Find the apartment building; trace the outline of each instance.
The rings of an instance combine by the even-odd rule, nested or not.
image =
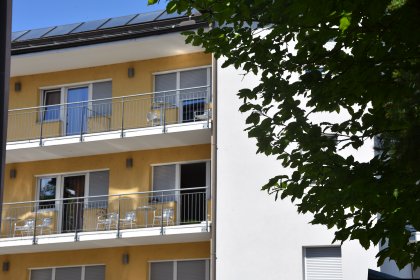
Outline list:
[[[245,117],[238,112],[240,103],[235,94],[240,88],[253,85],[259,79],[254,76],[243,78],[238,70],[220,67],[221,63],[198,47],[187,45],[180,32],[206,26],[199,14],[188,16],[182,14],[170,15],[163,11],[148,13],[13,33],[6,173],[0,244],[0,279],[47,280],[83,279],[87,280],[142,279],[147,280],[272,279],[366,279],[368,267],[377,270],[375,256],[378,250],[374,247],[367,251],[355,242],[332,244],[333,232],[322,227],[309,225],[310,215],[297,215],[295,206],[289,201],[276,201],[258,188],[269,178],[283,167],[274,159],[255,154],[255,144],[244,132]],[[359,156],[367,158],[373,154],[372,143],[367,143]]]

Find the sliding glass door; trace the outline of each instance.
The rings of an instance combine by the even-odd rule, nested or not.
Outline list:
[[[86,85],[85,87],[70,88],[67,90],[67,94],[66,119],[66,135],[75,135],[87,132],[87,119],[88,111],[89,89]]]

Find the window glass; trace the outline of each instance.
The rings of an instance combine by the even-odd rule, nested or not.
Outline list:
[[[172,280],[173,278],[173,262],[154,262],[156,263],[151,263],[151,275],[150,279],[153,280],[168,280],[168,279]]]
[[[169,73],[167,74],[163,74],[155,75],[155,87],[154,102],[157,104],[161,104],[165,103],[173,105],[176,105],[176,99],[177,79],[177,73]]]
[[[55,280],[77,280],[81,279],[82,269],[82,267],[65,267],[61,268],[56,268],[55,275]]]
[[[104,265],[101,265],[97,266],[86,266],[85,269],[85,280],[104,280],[105,278],[105,267]]]
[[[57,184],[57,179],[56,177],[52,177],[50,178],[41,178],[39,181],[39,208],[42,209],[47,209],[54,208],[55,206],[55,202],[53,201],[42,201],[45,200],[52,200],[56,198]]]
[[[155,166],[153,168],[153,191],[163,191],[161,192],[157,192],[153,198],[154,202],[175,201],[175,191],[166,191],[175,189],[176,171],[176,164],[171,164],[173,165],[169,165]]]
[[[180,280],[205,280],[206,278],[206,261],[204,260],[198,260],[196,261],[181,261],[177,262],[177,279]]]
[[[100,196],[109,194],[109,171],[99,171],[97,172],[91,172],[89,176],[89,196]],[[108,197],[90,197],[88,205],[89,208],[102,208],[106,209],[108,206]]]
[[[31,270],[30,277],[31,280],[51,280],[52,278],[52,269],[37,269],[35,270]]]
[[[61,90],[59,89],[54,89],[56,90],[52,90],[44,91],[43,101],[43,105],[45,106],[43,110],[43,120],[58,120],[60,117],[60,104],[59,106],[61,99]]]
[[[111,116],[112,112],[112,82],[110,81],[103,82],[93,83],[92,88],[93,93],[92,94],[92,107],[91,116]]]

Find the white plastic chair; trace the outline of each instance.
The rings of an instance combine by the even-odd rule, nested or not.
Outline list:
[[[14,227],[14,231],[13,236],[13,238],[18,230],[19,232],[20,230],[22,237],[24,232],[25,233],[28,235],[33,234],[35,221],[33,218],[29,218],[31,219],[27,219],[22,222],[22,225],[18,225],[19,222],[15,223]]]
[[[40,229],[40,233],[41,235],[43,234],[43,230],[48,230],[51,235],[51,229],[50,227],[52,223],[52,218],[50,217],[45,217],[47,218],[42,218],[41,222],[42,223],[36,226],[37,229]]]
[[[120,219],[120,225],[123,227],[129,225],[131,229],[132,228],[134,227],[132,226],[136,224],[136,212],[134,211],[128,211],[130,212],[126,212],[125,217],[126,218]]]
[[[118,220],[118,214],[114,212],[112,212],[105,215],[98,216],[97,219],[97,223],[96,230],[99,230],[99,227],[102,225],[104,229],[109,230],[110,230],[113,225],[115,228]]]
[[[152,125],[153,126],[157,124],[160,125],[160,113],[159,115],[157,111],[150,111],[152,112],[148,112],[146,116],[148,124]]]
[[[159,224],[163,224],[165,222],[168,227],[169,224],[174,225],[174,212],[173,208],[163,208],[162,211],[162,213],[158,213],[158,210],[154,210],[153,227],[158,220]]]

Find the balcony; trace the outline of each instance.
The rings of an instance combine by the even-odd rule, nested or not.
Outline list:
[[[135,245],[202,241],[209,240],[211,219],[210,212],[211,203],[207,186],[198,188],[178,189],[103,196],[94,196],[19,202],[3,204],[3,211],[1,235],[0,242],[1,254],[33,252],[49,250],[58,250]]]
[[[10,110],[8,115],[7,162],[17,162],[58,158],[135,150],[182,146],[209,143],[212,111],[212,104],[210,98],[210,87],[198,87],[185,89],[101,99],[90,100],[52,105]],[[140,136],[143,141],[138,141]],[[82,147],[79,143],[85,143]],[[163,136],[168,134],[172,137]]]

